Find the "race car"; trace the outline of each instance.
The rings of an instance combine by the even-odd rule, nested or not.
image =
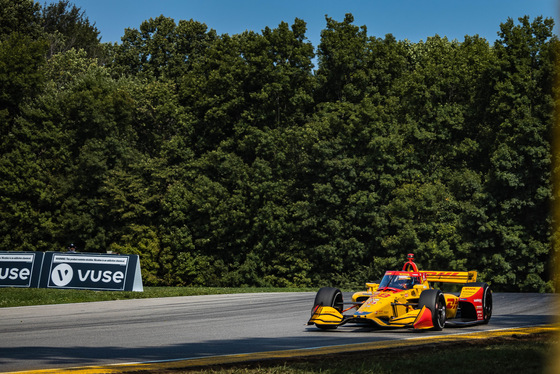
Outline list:
[[[489,323],[492,313],[492,291],[487,283],[476,282],[477,271],[419,271],[412,254],[408,254],[408,260],[400,271],[387,271],[379,283],[366,283],[367,291],[353,293],[351,303],[344,303],[342,293],[338,288],[324,287],[317,292],[308,325],[314,325],[321,329],[333,329],[348,323],[385,328],[408,328],[440,331],[446,326],[464,326]],[[433,282],[442,283],[463,284],[459,293],[446,293],[432,287]]]

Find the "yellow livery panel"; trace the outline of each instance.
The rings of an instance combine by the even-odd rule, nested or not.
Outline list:
[[[443,271],[422,271],[419,273],[425,274],[427,282],[437,282],[450,283],[463,284],[467,283],[476,282],[477,275],[476,271],[455,272]]]
[[[343,319],[343,315],[334,308],[326,306],[319,306],[308,322],[308,324],[325,325],[336,325],[340,324]]]

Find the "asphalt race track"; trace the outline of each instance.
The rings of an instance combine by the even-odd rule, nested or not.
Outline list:
[[[259,294],[246,294],[182,297],[7,308],[0,309],[0,372],[108,365],[115,364],[177,360],[227,355],[321,347],[448,334],[463,334],[471,332],[543,325],[555,322],[555,315],[558,309],[557,296],[552,294],[517,294],[495,293],[493,317],[488,325],[460,328],[447,328],[440,332],[401,330],[374,330],[348,325],[332,331],[322,331],[313,326],[306,326],[315,293],[263,293]],[[345,294],[345,300],[350,300],[349,294]]]

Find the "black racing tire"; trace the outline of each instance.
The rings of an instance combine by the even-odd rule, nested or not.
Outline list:
[[[440,290],[430,289],[422,292],[419,299],[418,308],[421,309],[425,306],[431,311],[432,315],[432,320],[433,326],[432,330],[437,331],[441,331],[445,325],[446,315],[446,303],[445,298],[443,294]]]
[[[492,292],[490,287],[487,283],[481,282],[477,282],[473,283],[466,284],[470,287],[482,287],[484,291],[482,299],[483,315],[483,319],[482,324],[488,324],[492,315],[493,305],[493,299]]]
[[[328,287],[323,287],[317,292],[311,314],[312,316],[318,306],[327,306],[332,307],[342,314],[343,307],[343,297],[342,293],[338,288]]]
[[[312,316],[318,306],[328,306],[332,307],[342,314],[343,307],[343,297],[341,292],[339,289],[331,287],[323,287],[317,292],[311,314]],[[327,330],[336,329],[338,325],[326,325],[316,324],[317,327],[323,330]]]

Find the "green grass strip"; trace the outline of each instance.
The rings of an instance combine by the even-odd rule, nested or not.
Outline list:
[[[58,304],[115,300],[130,299],[153,298],[184,296],[228,294],[241,293],[282,292],[315,291],[317,289],[283,288],[238,288],[196,287],[144,287],[144,292],[110,291],[99,291],[64,289],[22,288],[0,288],[0,307],[11,307],[37,305]]]

